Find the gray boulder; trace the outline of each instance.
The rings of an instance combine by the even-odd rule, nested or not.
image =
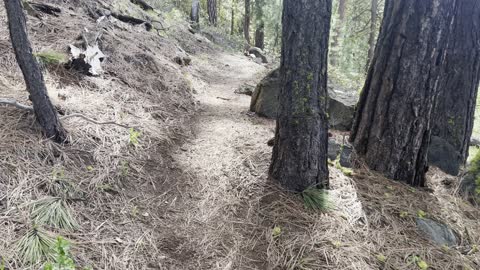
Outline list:
[[[330,128],[342,131],[347,131],[351,128],[355,111],[355,106],[358,100],[358,95],[356,91],[349,89],[344,89],[335,85],[335,84],[329,81],[328,92],[328,109]],[[278,97],[280,90],[280,74],[279,69],[275,69],[268,74],[257,86],[252,96],[250,110],[263,117],[271,118],[275,118],[277,114],[278,102]]]
[[[457,245],[457,237],[453,232],[450,227],[445,224],[439,222],[424,218],[416,218],[417,228],[422,232],[423,236],[427,238],[440,245],[445,245],[451,247]]]
[[[257,86],[252,96],[250,107],[250,111],[257,113],[260,116],[270,118],[276,118],[277,114],[278,101],[278,97],[280,89],[280,74],[279,69],[275,69],[268,74]]]
[[[333,161],[337,159],[339,156],[339,162],[342,167],[348,168],[352,168],[351,160],[351,156],[353,148],[350,146],[351,145],[338,143],[338,142],[331,138],[329,138],[328,143],[328,158]]]
[[[430,165],[433,165],[439,168],[446,173],[453,175],[458,175],[460,168],[463,163],[461,154],[448,142],[442,138],[437,136],[432,136],[430,144],[428,151],[428,160]]]

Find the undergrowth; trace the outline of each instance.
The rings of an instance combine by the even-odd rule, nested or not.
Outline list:
[[[306,208],[320,211],[325,212],[329,211],[333,208],[333,204],[329,198],[327,191],[313,187],[312,187],[303,191],[301,194]]]

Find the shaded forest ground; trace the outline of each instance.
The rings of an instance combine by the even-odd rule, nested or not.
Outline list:
[[[58,67],[49,67],[46,73],[47,85],[56,106],[66,114],[81,113],[100,121],[115,120],[125,125],[134,126],[141,132],[136,143],[128,129],[109,125],[97,125],[75,118],[66,120],[65,125],[72,137],[72,145],[60,146],[42,138],[32,116],[22,111],[8,107],[0,107],[0,242],[0,254],[10,269],[33,269],[21,265],[14,243],[32,226],[31,203],[47,196],[55,196],[59,185],[69,188],[69,204],[81,228],[72,232],[45,228],[54,235],[62,235],[71,240],[76,260],[80,265],[103,269],[416,269],[414,257],[422,258],[434,269],[477,269],[480,264],[480,253],[472,252],[471,246],[480,243],[480,211],[454,196],[456,181],[435,170],[430,171],[430,189],[417,190],[383,178],[363,168],[356,169],[350,177],[334,166],[330,166],[332,211],[319,213],[305,209],[301,198],[284,192],[266,179],[271,150],[266,143],[273,135],[274,123],[248,113],[249,97],[233,93],[244,84],[254,85],[268,69],[239,54],[229,52],[201,37],[190,34],[184,23],[176,22],[175,26],[160,35],[116,21],[105,25],[102,45],[108,58],[104,65],[107,74],[97,78],[80,76]],[[42,23],[31,16],[29,22],[31,38],[37,51],[62,51],[86,28],[93,29],[97,26],[82,6],[56,1],[45,1],[61,5],[66,12],[59,17],[46,17]],[[0,41],[0,97],[14,97],[28,104],[25,88],[9,44],[5,16],[1,16]],[[448,223],[462,238],[461,248],[455,249],[436,245],[423,238],[416,228],[415,219],[421,209],[430,218]],[[173,60],[181,48],[191,54],[192,66],[180,67]],[[120,1],[128,8],[140,13],[136,6]],[[95,1],[84,1],[84,5],[94,5]],[[343,134],[334,133],[339,141]]]

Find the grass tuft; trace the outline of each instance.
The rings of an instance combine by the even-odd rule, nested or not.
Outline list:
[[[44,260],[48,260],[53,259],[53,253],[55,246],[55,239],[39,229],[35,227],[30,230],[21,238],[17,244],[18,253],[20,258],[24,264],[35,264],[40,262]]]
[[[330,200],[327,192],[324,190],[313,187],[305,190],[301,193],[306,208],[320,211],[325,212],[329,211],[333,208],[333,204]]]
[[[37,201],[32,203],[33,204],[32,217],[36,224],[51,226],[55,228],[61,229],[72,230],[78,228],[78,224],[72,215],[68,206],[64,200],[60,198],[56,197],[49,197]]]
[[[41,63],[45,65],[59,65],[63,64],[67,62],[67,57],[65,54],[57,52],[51,51],[47,51],[43,52],[35,53],[34,55],[40,63]]]

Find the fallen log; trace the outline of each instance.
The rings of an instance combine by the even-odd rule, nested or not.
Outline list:
[[[110,15],[119,20],[123,22],[135,25],[145,24],[145,27],[147,31],[150,31],[153,27],[151,23],[147,21],[137,18],[126,15],[121,14],[114,12],[113,11]]]
[[[51,15],[58,17],[59,15],[57,14],[61,13],[61,9],[57,7],[50,5],[41,3],[31,2],[27,2],[28,5],[36,11]]]
[[[143,0],[130,0],[131,3],[138,5],[144,10],[147,11],[154,11],[154,8]]]

